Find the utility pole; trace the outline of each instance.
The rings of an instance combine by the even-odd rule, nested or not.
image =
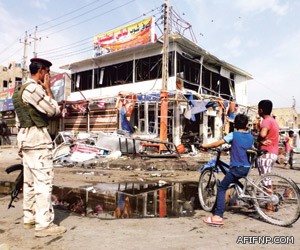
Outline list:
[[[28,40],[28,36],[27,31],[25,31],[24,44],[24,45],[23,63],[21,64],[23,64],[22,71],[22,83],[24,84],[26,82],[27,78],[27,46],[29,45]],[[21,39],[20,42],[22,43]]]
[[[168,5],[169,0],[165,0],[164,9],[164,29],[163,44],[163,48],[162,67],[162,91],[167,91],[168,85],[168,57],[169,39],[169,3]]]
[[[164,7],[164,28],[163,45],[162,66],[162,87],[160,97],[161,104],[160,125],[160,140],[163,141],[167,141],[168,121],[168,59],[169,37],[169,1],[165,0]],[[160,151],[165,150],[165,145],[161,143],[160,147]]]
[[[33,57],[34,58],[38,57],[37,56],[37,42],[39,39],[37,37],[37,27],[36,25],[34,33],[34,37],[32,38],[34,41]]]
[[[293,101],[292,102],[292,108],[295,109],[296,107],[296,100],[294,96],[292,96]]]

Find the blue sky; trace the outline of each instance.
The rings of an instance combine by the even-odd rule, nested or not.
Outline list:
[[[255,78],[248,84],[248,100],[250,105],[256,105],[260,99],[272,99],[275,108],[292,107],[294,95],[297,109],[300,113],[300,95],[298,94],[300,74],[299,66],[300,58],[300,1],[292,0],[168,0],[175,11],[191,25],[199,46],[205,49],[219,58],[240,68],[250,73]],[[25,30],[34,37],[34,27],[38,27],[37,37],[41,39],[37,43],[37,50],[38,56],[50,59],[53,63],[53,70],[60,66],[92,56],[93,36],[132,22],[142,20],[145,13],[147,17],[154,15],[158,18],[161,14],[157,8],[163,4],[164,0],[80,0],[29,0],[25,1],[17,0],[0,0],[0,29],[2,36],[0,42],[0,64],[6,65],[11,61],[22,62]],[[33,56],[33,39],[30,38],[31,45],[27,48],[28,60]],[[188,31],[184,35],[189,36]],[[159,29],[155,32],[159,34]]]

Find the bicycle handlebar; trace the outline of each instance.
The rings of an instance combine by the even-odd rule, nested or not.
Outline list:
[[[216,148],[202,148],[203,151],[214,151],[218,153],[230,151],[231,149],[231,147],[227,147],[221,148],[223,147],[218,147]],[[249,149],[245,151],[249,154],[252,154],[258,157],[267,153],[269,152],[266,150],[253,149]]]
[[[14,171],[19,170],[23,170],[23,165],[21,164],[15,164],[13,165],[12,165],[6,168],[5,170],[7,174],[8,174]]]
[[[222,152],[226,152],[231,150],[231,147],[222,147],[224,148],[220,147],[215,147],[217,148],[201,148],[202,151],[214,151],[218,153]]]
[[[248,149],[247,152],[249,154],[254,154],[254,155],[259,157],[260,156],[265,154],[269,152],[266,150],[252,149]]]

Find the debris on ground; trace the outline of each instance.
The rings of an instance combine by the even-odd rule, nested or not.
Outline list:
[[[83,132],[76,133],[73,131],[63,131],[58,133],[57,137],[54,140],[53,160],[55,167],[95,167],[99,164],[127,156],[146,158],[179,158],[180,155],[177,149],[172,143],[159,141],[152,139],[146,139],[139,137],[133,137],[121,131],[110,133],[99,132],[97,133],[89,132],[91,133]],[[153,152],[153,145],[158,146],[162,144],[167,148],[161,152]],[[128,166],[126,170],[132,170],[132,166]]]

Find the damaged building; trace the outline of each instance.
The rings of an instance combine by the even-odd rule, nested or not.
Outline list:
[[[160,130],[162,75],[162,69],[163,41],[155,37],[152,17],[138,23],[96,36],[94,40],[95,56],[87,59],[62,66],[62,68],[71,71],[71,92],[66,101],[63,102],[64,108],[64,114],[60,126],[60,130],[66,130],[96,132],[113,132],[119,130],[126,130],[129,134],[151,139],[159,138]],[[247,96],[247,81],[253,78],[250,74],[212,55],[202,48],[182,35],[170,33],[169,37],[168,52],[168,79],[167,83],[168,101],[167,133],[168,141],[178,145],[182,143],[188,147],[192,144],[198,145],[199,141],[208,142],[219,138],[225,132],[230,130],[230,125],[235,112],[246,112]],[[140,40],[129,45],[127,41],[133,41],[135,38]],[[146,36],[147,40],[139,41]]]
[[[141,156],[145,156],[142,151],[147,148],[159,153],[162,144],[167,149],[163,157],[179,157],[180,153],[193,151],[202,142],[207,143],[216,140],[231,130],[235,114],[239,112],[248,112],[247,101],[247,81],[253,78],[250,74],[212,55],[192,41],[177,33],[168,33],[167,60],[167,68],[163,67],[164,43],[154,32],[155,21],[151,18],[98,35],[94,39],[94,57],[65,65],[60,68],[70,71],[70,74],[64,73],[51,77],[51,89],[56,99],[62,107],[62,116],[57,120],[51,121],[49,129],[54,142],[53,161],[55,167],[69,167],[78,166],[91,169],[97,166],[109,166],[108,160],[117,158],[126,153],[133,154],[139,152]],[[106,210],[118,218],[126,218],[136,216],[150,217],[157,216],[164,217],[169,214],[178,216],[192,214],[196,205],[197,183],[168,183],[163,180],[147,182],[140,178],[137,183],[113,183],[113,185],[99,184],[78,189],[54,187],[56,205],[66,205],[69,210],[82,214],[92,213],[97,215]],[[167,141],[161,141],[161,122],[166,117]],[[167,101],[167,113],[162,113],[162,103]],[[161,173],[151,172],[150,177],[161,177]],[[148,163],[146,170],[151,171],[157,169]],[[97,172],[85,171],[77,174],[93,174]],[[157,154],[151,154],[151,157],[162,157]],[[182,162],[178,162],[179,168],[183,169]],[[129,164],[125,170],[133,170]],[[162,79],[167,75],[167,83]],[[129,208],[124,214],[126,205]],[[160,165],[167,164],[163,160]],[[144,166],[139,166],[142,172]],[[113,190],[107,194],[107,189]]]

